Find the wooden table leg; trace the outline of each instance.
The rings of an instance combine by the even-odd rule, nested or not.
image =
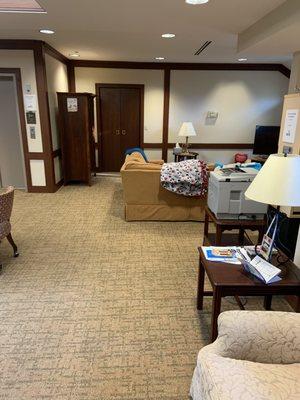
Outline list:
[[[244,245],[244,230],[245,229],[241,228],[239,230],[239,235],[238,242],[239,240],[239,245],[242,246]]]
[[[220,289],[218,287],[214,287],[213,290],[213,300],[212,311],[211,330],[211,340],[212,342],[216,340],[218,333],[217,321],[221,310],[221,298],[222,298]]]
[[[207,212],[205,210],[205,215],[204,228],[204,232],[203,245],[205,244],[205,240],[208,236],[209,226],[209,216]]]
[[[268,295],[264,297],[264,308],[267,310],[271,310],[272,299],[272,295]]]
[[[258,231],[259,233],[258,239],[258,243],[256,244],[261,244],[263,240],[264,232],[265,231],[264,227],[259,227]]]
[[[197,301],[197,309],[202,311],[203,307],[204,287],[205,270],[203,266],[201,261],[201,257],[199,257],[199,263],[198,282]]]
[[[221,227],[217,225],[216,230],[216,246],[221,246],[222,242],[222,234],[223,232]]]

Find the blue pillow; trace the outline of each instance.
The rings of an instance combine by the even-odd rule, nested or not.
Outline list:
[[[131,148],[126,150],[125,152],[125,156],[127,155],[131,155],[133,152],[137,152],[141,154],[146,162],[148,162],[145,152],[140,148],[138,147],[134,148]]]

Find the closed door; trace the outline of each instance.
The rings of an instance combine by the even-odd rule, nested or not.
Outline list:
[[[15,84],[13,77],[7,76],[0,76],[0,159],[0,187],[6,187],[10,185],[15,187],[24,189],[26,186],[23,155],[22,151],[20,127],[19,124],[19,113],[17,105],[17,96]]]
[[[98,112],[100,127],[100,141],[101,146],[100,153],[100,158],[101,170],[107,172],[114,172],[119,171],[124,161],[124,156],[126,149],[140,146],[141,131],[143,126],[142,115],[143,89],[142,85],[98,85],[98,95],[99,103]]]

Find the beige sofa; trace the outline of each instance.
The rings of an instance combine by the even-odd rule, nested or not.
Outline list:
[[[206,199],[194,198],[187,197],[170,192],[160,186],[160,173],[163,160],[153,161],[146,163],[143,158],[139,153],[133,153],[127,156],[121,170],[121,174],[123,186],[125,206],[125,217],[126,221],[133,221],[137,220],[146,221],[188,221],[192,220],[197,221],[204,221],[204,208],[206,204]]]
[[[203,348],[199,353],[190,391],[193,400],[295,400],[300,398],[300,314],[283,312],[249,311],[230,311],[220,314],[218,322],[219,335],[214,343]]]

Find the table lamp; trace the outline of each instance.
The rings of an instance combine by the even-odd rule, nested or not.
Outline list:
[[[246,198],[254,201],[276,206],[277,206],[277,211],[271,224],[270,227],[274,226],[272,241],[269,243],[268,256],[270,260],[274,243],[279,230],[278,225],[280,206],[285,206],[296,207],[300,206],[300,155],[284,154],[272,154],[267,160],[262,168],[248,188],[245,194]]]
[[[178,136],[182,137],[186,137],[186,142],[184,146],[183,147],[183,152],[185,153],[189,153],[188,148],[188,138],[194,136],[196,136],[196,132],[192,123],[193,122],[184,122],[181,127]]]

